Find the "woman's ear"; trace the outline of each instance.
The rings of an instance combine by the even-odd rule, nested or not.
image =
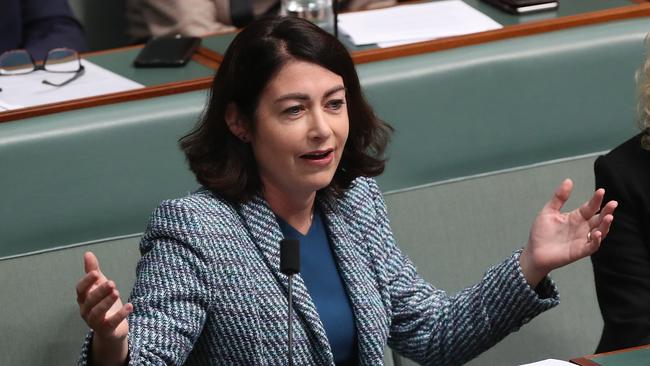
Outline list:
[[[225,116],[225,120],[228,127],[232,134],[239,138],[243,142],[250,142],[249,132],[244,118],[237,107],[234,103],[230,102],[226,107]]]

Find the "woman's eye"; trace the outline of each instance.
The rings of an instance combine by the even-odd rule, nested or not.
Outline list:
[[[284,113],[290,116],[296,116],[300,114],[304,109],[304,107],[300,105],[295,105],[297,106],[292,106],[284,110]]]
[[[339,110],[345,103],[346,102],[342,99],[338,99],[334,100],[328,101],[327,106],[329,109],[334,110]]]

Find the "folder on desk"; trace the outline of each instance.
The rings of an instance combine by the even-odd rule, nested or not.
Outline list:
[[[482,0],[488,3],[511,14],[523,14],[533,12],[548,10],[552,10],[558,8],[559,4],[557,0]]]

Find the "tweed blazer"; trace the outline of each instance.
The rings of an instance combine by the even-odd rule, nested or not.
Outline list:
[[[288,280],[279,270],[279,243],[282,233],[268,204],[260,197],[240,205],[230,204],[210,191],[202,190],[184,198],[162,202],[153,214],[141,244],[142,257],[137,267],[137,278],[130,298],[135,310],[129,317],[130,365],[286,365],[287,309]],[[318,193],[317,201],[325,222],[339,269],[351,300],[357,328],[359,365],[382,365],[384,348],[387,344],[395,351],[420,363],[432,365],[459,365],[479,354],[541,312],[559,303],[557,292],[550,279],[546,279],[534,290],[528,286],[520,270],[517,252],[486,272],[481,282],[452,296],[432,286],[419,277],[412,263],[396,246],[382,195],[373,179],[359,177],[341,199]],[[294,280],[294,361],[296,365],[334,365],[331,349],[322,324],[302,278],[298,275]],[[86,339],[79,364],[86,364],[92,336],[91,331]]]

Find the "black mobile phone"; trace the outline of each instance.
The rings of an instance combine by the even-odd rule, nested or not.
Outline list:
[[[558,8],[559,4],[558,0],[482,0],[485,2],[509,13],[517,15],[518,14],[523,14],[547,10],[553,10]]]
[[[177,67],[185,65],[200,45],[201,39],[197,37],[166,36],[151,39],[147,42],[134,61],[134,66],[139,67]]]

